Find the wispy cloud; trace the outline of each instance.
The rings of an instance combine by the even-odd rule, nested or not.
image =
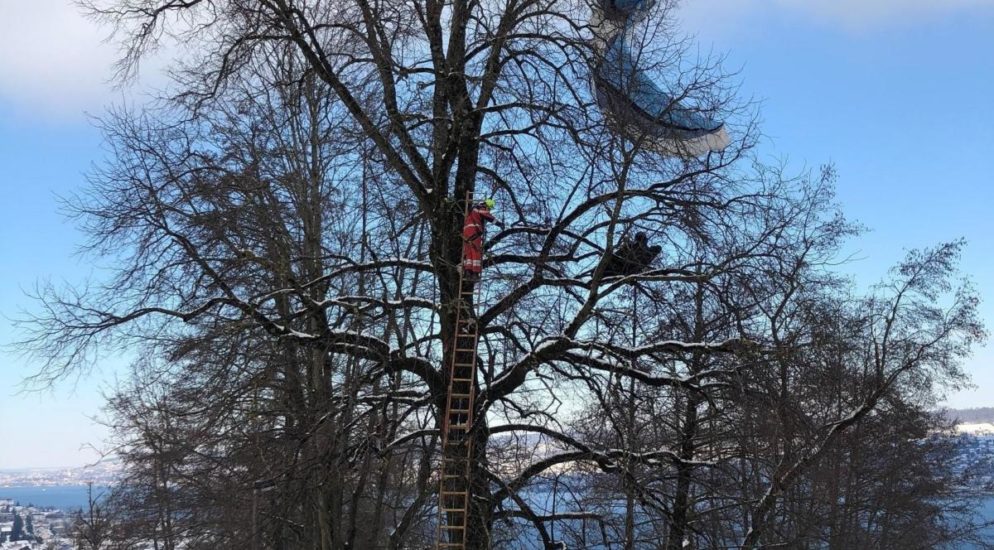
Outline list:
[[[885,26],[927,23],[930,18],[974,10],[994,11],[994,0],[684,0],[681,10],[685,18],[695,26],[707,25],[709,20],[718,25],[724,26],[756,14],[767,14],[777,12],[805,18],[850,30],[863,30]]]

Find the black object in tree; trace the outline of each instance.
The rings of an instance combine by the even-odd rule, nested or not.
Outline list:
[[[614,252],[610,254],[604,273],[604,277],[614,277],[632,275],[646,271],[661,251],[661,245],[649,245],[647,235],[643,232],[639,232],[630,240],[624,240]]]

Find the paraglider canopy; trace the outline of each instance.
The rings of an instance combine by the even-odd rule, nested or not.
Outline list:
[[[683,104],[661,87],[637,66],[636,59],[626,41],[632,29],[654,4],[654,0],[599,0],[600,13],[595,13],[594,27],[601,31],[601,59],[593,68],[593,82],[597,100],[613,129],[627,139],[664,153],[682,156],[697,156],[724,149],[730,141],[722,123],[714,120],[699,109],[695,109]]]

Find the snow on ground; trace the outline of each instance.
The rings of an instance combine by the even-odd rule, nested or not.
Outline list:
[[[983,435],[994,435],[994,423],[986,422],[982,423],[965,423],[957,424],[955,428],[958,434]]]

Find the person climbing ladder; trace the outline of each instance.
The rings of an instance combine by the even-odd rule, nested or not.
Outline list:
[[[463,260],[461,266],[465,277],[474,281],[479,280],[482,269],[483,248],[485,224],[490,221],[499,227],[503,227],[502,223],[493,216],[491,210],[496,204],[494,199],[488,198],[483,201],[474,205],[466,216],[462,232],[463,242]]]
[[[473,309],[474,287],[481,277],[485,223],[490,222],[503,226],[489,211],[496,205],[492,197],[478,203],[472,201],[471,194],[467,192],[464,215],[462,259],[459,266],[458,306],[455,310],[455,331],[447,352],[449,359],[448,386],[441,426],[442,452],[439,476],[439,516],[435,547],[439,550],[466,550],[469,534],[474,524],[471,520],[474,462],[477,456],[474,451],[473,421],[480,409],[475,402],[477,387],[477,350],[480,338],[479,329]]]

